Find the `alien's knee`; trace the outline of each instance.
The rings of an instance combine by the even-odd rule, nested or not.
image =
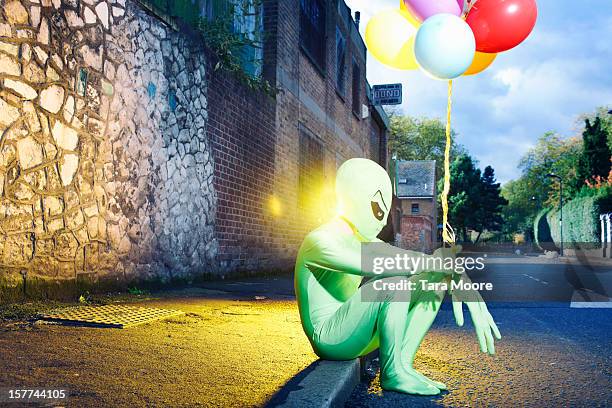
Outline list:
[[[362,292],[362,300],[368,300],[381,303],[400,302],[405,303],[411,300],[413,289],[408,278],[404,277],[388,277],[377,279],[366,286]]]

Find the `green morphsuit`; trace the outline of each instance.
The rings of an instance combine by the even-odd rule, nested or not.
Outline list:
[[[400,300],[399,291],[390,292],[375,301],[363,301],[362,291],[371,290],[376,281],[396,282],[399,275],[411,280],[426,280],[433,283],[451,280],[451,270],[405,270],[400,272],[377,274],[361,270],[361,250],[363,242],[382,242],[376,237],[386,224],[391,205],[392,195],[391,182],[385,170],[374,162],[366,159],[350,159],[338,169],[336,180],[336,194],[339,207],[339,215],[307,235],[300,248],[295,267],[295,288],[303,328],[316,354],[322,358],[332,360],[353,359],[379,348],[381,367],[381,384],[384,389],[414,394],[434,395],[446,388],[444,384],[429,379],[413,369],[413,360],[418,348],[436,316],[445,294],[444,290],[422,290],[419,285],[410,294],[410,301]],[[491,331],[499,338],[499,332],[477,291],[467,304],[476,328],[481,350],[492,354],[494,349]],[[401,253],[413,257],[426,258],[430,256],[385,245],[381,247],[381,257]],[[463,325],[462,303],[458,300],[453,302],[457,324]],[[439,249],[432,257],[453,257],[453,249]],[[459,279],[469,279],[463,275]]]

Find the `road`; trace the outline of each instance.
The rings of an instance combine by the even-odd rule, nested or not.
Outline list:
[[[449,391],[435,397],[417,397],[381,391],[376,370],[371,372],[371,378],[356,389],[347,403],[346,407],[464,407],[475,406],[500,407],[517,406],[540,407],[612,407],[611,389],[612,311],[609,300],[612,286],[612,267],[608,265],[590,265],[523,257],[491,258],[484,271],[470,274],[474,282],[493,282],[494,292],[483,294],[504,338],[496,343],[497,354],[492,357],[479,353],[476,338],[466,313],[466,326],[457,328],[449,303],[445,303],[417,355],[415,366],[425,374],[448,385]]]
[[[138,304],[182,310],[186,315],[123,330],[61,326],[17,321],[0,322],[0,387],[68,387],[71,395],[65,406],[261,406],[290,379],[317,359],[301,329],[290,276],[281,278],[210,282],[200,287],[153,294]],[[436,398],[414,397],[381,391],[373,369],[373,378],[356,389],[346,407],[530,406],[537,407],[561,406],[583,407],[612,406],[610,372],[612,341],[612,308],[586,308],[582,306],[608,306],[601,300],[609,292],[611,268],[606,266],[567,265],[554,261],[523,257],[493,258],[487,260],[487,270],[471,275],[476,282],[493,282],[496,291],[485,295],[503,335],[494,358],[480,354],[467,315],[465,328],[455,326],[449,305],[445,304],[417,356],[416,367],[431,377],[446,383],[450,391]],[[580,302],[584,296],[601,303]],[[584,295],[573,295],[584,286]]]
[[[612,263],[592,263],[580,262],[574,259],[560,260],[551,260],[529,257],[486,257],[485,262],[485,270],[468,272],[474,282],[491,282],[494,288],[493,292],[482,292],[485,301],[508,302],[572,302],[576,303],[582,301],[590,302],[607,301],[612,291]]]
[[[234,407],[261,406],[290,379],[317,359],[302,331],[295,301],[291,299],[292,282],[288,278],[239,282],[211,283],[208,289],[194,287],[148,295],[138,301],[128,300],[131,304],[184,311],[184,315],[125,329],[111,329],[54,325],[28,321],[0,321],[0,389],[42,387],[46,389],[68,389],[68,399],[60,405],[70,407]],[[19,407],[18,402],[5,405],[0,400],[0,406]]]

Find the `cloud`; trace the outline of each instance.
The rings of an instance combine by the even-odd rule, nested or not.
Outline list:
[[[520,175],[517,165],[521,157],[545,131],[555,131],[568,136],[573,135],[576,120],[580,114],[593,111],[599,106],[612,104],[612,3],[599,0],[584,0],[580,2],[561,2],[557,0],[538,0],[539,16],[535,30],[525,42],[513,50],[500,54],[494,64],[484,73],[471,77],[462,77],[454,82],[453,111],[453,127],[458,133],[458,142],[466,146],[483,167],[490,164],[495,168],[499,179],[504,182]],[[368,78],[372,84],[399,82],[404,85],[404,103],[401,108],[406,114],[445,118],[447,83],[430,79],[418,71],[397,71],[384,66],[368,54]],[[362,12],[362,33],[370,16],[386,8],[399,6],[399,1],[391,0],[372,1],[364,0],[348,0],[349,7]]]
[[[521,70],[517,68],[508,68],[499,71],[494,75],[494,79],[499,81],[510,88],[512,90],[513,88],[516,89],[523,76]]]

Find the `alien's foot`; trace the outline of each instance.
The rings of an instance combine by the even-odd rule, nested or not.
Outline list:
[[[416,376],[424,382],[425,382],[439,389],[440,390],[447,390],[447,386],[444,383],[433,380],[427,377],[421,373],[415,370],[414,368],[410,367],[411,368],[407,368],[408,372]]]
[[[402,370],[402,372],[391,375],[387,375],[381,374],[381,386],[384,390],[420,395],[436,395],[440,393],[440,389],[435,386],[424,381],[416,375],[405,370]]]

